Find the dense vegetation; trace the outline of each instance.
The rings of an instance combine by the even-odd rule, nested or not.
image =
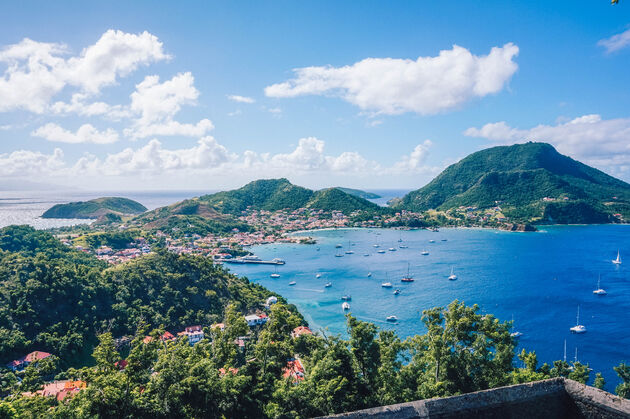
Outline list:
[[[248,208],[271,211],[287,209],[292,210],[300,208],[312,208],[327,211],[339,211],[347,213],[357,210],[379,210],[378,206],[364,199],[343,191],[339,188],[333,188],[315,191],[291,184],[287,179],[267,179],[251,182],[239,189],[203,196],[198,199],[211,205],[221,212],[232,214],[239,214]]]
[[[343,187],[335,187],[338,189],[346,193],[365,199],[376,199],[381,198],[381,196],[375,193],[365,191],[361,190]]]
[[[65,371],[57,377],[87,381],[87,388],[60,403],[53,398],[12,396],[0,403],[0,415],[7,417],[44,417],[181,418],[193,417],[286,418],[311,417],[412,400],[453,395],[505,385],[553,377],[567,377],[583,383],[589,380],[589,365],[559,361],[539,366],[535,352],[521,351],[515,368],[514,342],[509,333],[510,325],[499,321],[491,315],[482,315],[476,306],[470,307],[456,301],[445,308],[426,310],[421,317],[428,332],[402,341],[391,331],[380,330],[374,325],[347,315],[348,339],[307,334],[293,339],[289,333],[301,323],[301,318],[281,302],[272,306],[267,324],[254,330],[241,351],[233,342],[250,331],[243,318],[233,305],[226,306],[224,317],[225,329],[209,329],[210,337],[191,347],[186,340],[162,342],[157,338],[161,330],[152,331],[153,341],[144,340],[148,329],[141,325],[126,357],[127,367],[121,370],[116,364],[122,357],[115,347],[111,333],[103,333],[93,354],[95,366]],[[284,375],[287,360],[299,358],[306,369],[303,379]],[[622,363],[616,369],[623,381],[617,388],[618,394],[628,396],[630,367]],[[605,383],[598,373],[594,384],[601,388]],[[32,376],[38,373],[29,366]]]
[[[139,321],[176,330],[191,324],[210,324],[221,319],[224,306],[229,302],[235,302],[243,312],[258,307],[271,292],[244,279],[233,276],[207,259],[161,252],[118,266],[109,268],[94,257],[65,246],[48,233],[23,226],[12,226],[0,230],[0,361],[7,362],[32,350],[41,350],[57,354],[65,364],[77,364],[86,350],[90,352],[99,331],[110,330],[117,336],[135,332]]]
[[[116,197],[104,197],[82,202],[73,202],[65,204],[58,204],[45,211],[41,218],[98,218],[109,214],[122,215],[136,215],[147,211],[147,208],[135,201],[126,198]]]
[[[416,211],[425,211],[431,209],[446,210],[463,206],[486,208],[499,204],[509,218],[522,221],[562,223],[598,223],[619,221],[612,214],[620,213],[625,220],[630,219],[630,185],[593,168],[560,154],[548,143],[530,143],[489,148],[472,154],[446,169],[430,183],[421,189],[411,192],[396,204],[396,208],[404,208]],[[543,198],[553,198],[553,201],[543,201]]]

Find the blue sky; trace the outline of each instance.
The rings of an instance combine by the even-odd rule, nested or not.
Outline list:
[[[297,183],[314,188],[338,185],[366,188],[415,188],[424,185],[443,168],[472,152],[493,145],[533,140],[550,142],[562,152],[630,182],[630,6],[626,0],[612,7],[607,0],[588,1],[518,2],[495,1],[473,2],[159,2],[13,2],[2,6],[0,33],[0,176],[9,181],[23,179],[66,186],[101,189],[213,189],[234,187],[256,178],[284,176]]]

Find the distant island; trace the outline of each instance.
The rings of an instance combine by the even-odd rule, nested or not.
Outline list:
[[[369,200],[373,199],[377,199],[381,198],[381,196],[377,194],[370,192],[365,191],[356,189],[341,187],[336,187],[336,189],[338,189],[348,194],[356,196],[365,199]]]
[[[103,197],[87,201],[62,204],[58,204],[52,207],[42,214],[42,218],[66,218],[89,219],[97,219],[103,217],[113,220],[119,220],[121,215],[137,215],[147,211],[146,207],[139,203],[130,199],[119,197]]]

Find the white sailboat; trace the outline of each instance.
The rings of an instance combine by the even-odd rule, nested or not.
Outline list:
[[[421,255],[425,255],[423,256],[429,255],[429,252],[427,250],[423,250],[421,253]]]
[[[397,318],[395,315],[391,315],[386,318],[386,320],[389,322],[397,322],[398,319]]]
[[[343,304],[342,302],[342,310],[349,310],[350,308],[350,304],[348,302],[344,302]]]
[[[280,277],[280,273],[279,275],[277,271],[277,265],[275,268],[275,272],[270,275],[271,278],[278,278]]]
[[[454,280],[457,280],[457,275],[454,274],[454,271],[452,266],[451,271],[451,273],[449,277],[447,278],[452,281]]]
[[[321,273],[317,273],[316,275],[316,279],[322,278],[321,277]]]
[[[510,334],[512,338],[516,339],[520,338],[523,334],[523,333],[518,331],[514,331],[514,318],[512,315],[512,330],[511,334]]]
[[[618,250],[617,258],[613,260],[612,259],[612,263],[616,264],[618,265],[622,263],[620,256],[620,251]]]
[[[384,288],[392,288],[393,286],[391,282],[386,282],[381,284],[381,286]]]
[[[598,295],[606,295],[607,293],[605,290],[601,288],[600,284],[601,276],[598,278],[597,289],[593,291],[593,294]]]
[[[578,304],[577,314],[576,325],[570,328],[570,331],[573,333],[582,334],[580,333],[585,333],[587,330],[585,326],[580,324],[579,321],[579,306]]]

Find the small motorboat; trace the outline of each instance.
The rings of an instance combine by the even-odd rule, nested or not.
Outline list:
[[[396,289],[393,293],[394,295],[398,295],[402,292],[401,291],[400,289]]]
[[[332,284],[333,283],[329,282],[325,284],[326,289],[327,288],[332,286]]]
[[[292,286],[296,284],[296,281],[293,281],[289,282],[289,285]]]
[[[341,300],[346,301],[351,301],[352,299],[350,295],[343,295],[341,298]]]
[[[342,305],[342,310],[349,310],[350,308],[350,304],[348,302],[344,302]]]
[[[381,286],[384,288],[392,288],[393,286],[391,282],[386,282],[381,284]]]
[[[424,249],[421,253],[421,255],[425,255],[423,256],[429,255],[429,252],[425,250]]]
[[[281,275],[277,273],[273,273],[269,276],[272,278],[279,278],[280,276]]]
[[[319,273],[317,274],[316,275],[316,279],[317,279],[321,278],[321,274]]]
[[[367,277],[371,277],[372,275],[372,273],[370,272],[368,272]]]
[[[383,249],[379,250],[378,249],[377,253],[382,254],[386,253],[385,250],[381,250]]]
[[[386,318],[386,320],[389,322],[397,322],[398,319],[397,318],[395,315],[391,315]]]

